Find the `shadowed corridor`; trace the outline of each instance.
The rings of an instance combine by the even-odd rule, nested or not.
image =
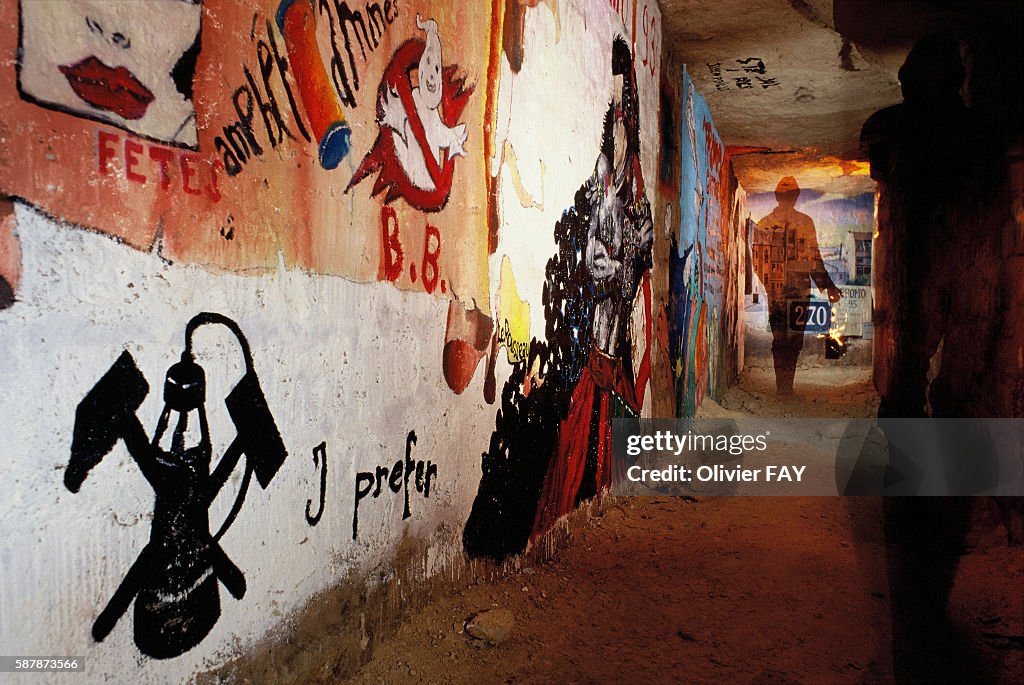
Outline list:
[[[882,499],[865,497],[826,498],[682,497],[618,498],[608,496],[568,517],[562,547],[551,559],[537,549],[491,576],[485,571],[462,591],[442,594],[406,620],[395,637],[386,641],[352,683],[572,683],[580,685],[617,682],[775,684],[906,682],[894,675],[892,613]],[[964,557],[960,558],[949,605],[957,652],[917,654],[919,661],[942,659],[944,682],[1016,684],[1024,670],[1020,638],[1024,630],[1024,549],[1006,547],[1005,531],[995,511],[979,500]],[[776,399],[770,357],[747,369],[721,403],[705,402],[704,416],[870,416],[878,409],[867,367],[811,364],[797,370],[796,397]],[[465,635],[466,622],[477,612],[497,608],[510,610],[515,621],[509,641],[494,646]]]

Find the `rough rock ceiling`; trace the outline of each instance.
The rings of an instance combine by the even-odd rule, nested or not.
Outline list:
[[[897,73],[909,49],[919,37],[940,30],[962,30],[981,7],[996,7],[1010,0],[686,0],[661,0],[666,46],[677,55],[708,102],[721,137],[728,146],[766,148],[771,154],[749,153],[733,159],[742,184],[750,192],[773,190],[780,176],[800,173],[802,185],[830,193],[850,195],[874,189],[865,164],[859,164],[858,138],[862,124],[874,111],[902,101]]]

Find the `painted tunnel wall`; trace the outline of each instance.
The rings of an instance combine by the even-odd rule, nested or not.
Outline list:
[[[483,457],[481,483],[463,534],[468,554],[502,559],[521,550],[547,532],[558,519],[611,482],[610,433],[613,417],[652,414],[652,368],[655,363],[652,280],[663,266],[654,262],[655,227],[661,218],[657,197],[659,150],[660,17],[655,1],[637,3],[611,2],[611,13],[584,2],[560,3],[561,13],[511,3],[506,13],[497,94],[494,153],[489,172],[501,199],[497,206],[498,239],[489,261],[496,337],[504,349],[492,345],[486,393],[493,393],[497,410]],[[575,76],[547,88],[546,75],[556,63]]]
[[[479,479],[480,454],[489,434],[480,378],[464,393],[458,364],[444,365],[449,332],[449,304],[476,301],[489,308],[485,116],[492,37],[490,3],[392,2],[149,2],[145,3],[24,1],[0,8],[4,155],[0,163],[0,191],[16,199],[3,222],[9,301],[0,313],[2,453],[15,487],[0,505],[4,583],[0,595],[0,642],[10,654],[74,654],[84,658],[89,678],[125,682],[174,682],[211,669],[284,630],[313,597],[352,578],[383,576],[405,541],[420,541],[422,576],[444,572],[461,554],[459,535]],[[373,615],[354,622],[374,632]],[[345,636],[358,645],[367,632]]]
[[[422,550],[411,585],[457,568],[466,557],[504,558],[521,551],[610,481],[610,425],[615,416],[691,413],[704,395],[718,393],[741,363],[742,198],[707,110],[677,62],[663,74],[661,19],[656,0],[406,1],[150,0],[144,14],[128,3],[20,0],[0,7],[0,112],[0,309],[1,454],[12,486],[0,505],[1,643],[8,654],[81,654],[95,677],[158,683],[209,671],[269,640],[279,639],[322,594],[359,578],[394,584],[406,545]],[[358,662],[380,635],[368,613],[349,619]]]
[[[0,452],[14,487],[1,505],[0,643],[9,654],[78,654],[95,676],[151,683],[190,678],[279,640],[337,588],[404,584],[395,612],[426,579],[454,575],[467,558],[505,559],[539,540],[566,514],[611,483],[610,429],[615,416],[692,414],[705,396],[717,396],[741,367],[745,203],[706,106],[676,58],[662,46],[661,16],[655,0],[494,0],[490,3],[152,0],[142,15],[123,2],[4,3],[0,111],[0,343],[6,354],[0,369]],[[339,621],[353,657],[336,674],[363,660],[385,629],[360,590]]]
[[[823,263],[829,275],[837,285],[844,285],[849,282],[857,281],[851,284],[869,285],[870,281],[870,244],[874,231],[874,193],[864,193],[852,196],[836,195],[800,186],[804,180],[799,173],[793,177],[800,189],[796,210],[810,217],[814,224]],[[774,191],[748,195],[747,207],[753,221],[758,222],[768,216],[779,204]],[[856,244],[858,239],[869,241],[866,249]],[[862,257],[861,262],[856,261],[858,256]],[[856,269],[861,266],[860,275]],[[867,260],[862,259],[866,252]]]
[[[849,196],[827,193],[800,184],[812,185],[814,178],[796,171],[795,176],[779,178],[779,183],[795,181],[799,191],[794,210],[813,225],[819,257],[829,277],[841,290],[843,299],[831,306],[830,334],[839,337],[871,337],[873,333],[871,276],[875,194],[865,193]],[[786,269],[776,264],[785,256],[771,250],[771,227],[780,225],[781,204],[774,191],[747,195],[747,206],[750,216],[751,293],[747,301],[745,320],[747,329],[770,333],[769,304],[772,300],[771,287],[775,298],[779,298]],[[816,284],[810,290],[812,299],[821,302],[827,301],[827,293],[819,290]],[[807,245],[800,244],[793,247],[805,251],[803,257],[807,257]]]
[[[668,357],[671,365],[676,416],[692,416],[706,396],[717,400],[743,367],[743,318],[746,260],[746,198],[733,173],[726,148],[719,137],[706,102],[696,89],[686,68],[682,67],[678,78],[682,109],[679,140],[681,165],[678,170],[680,187],[678,228],[673,230],[669,255]]]

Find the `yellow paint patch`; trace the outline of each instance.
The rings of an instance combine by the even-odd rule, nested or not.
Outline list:
[[[506,347],[509,363],[517,363],[525,360],[529,352],[530,332],[530,304],[520,298],[509,258],[506,254],[502,259],[499,286],[497,297],[498,306],[497,317],[497,328],[498,342]]]

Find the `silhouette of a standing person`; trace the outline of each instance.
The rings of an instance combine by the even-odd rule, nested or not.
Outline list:
[[[794,177],[787,176],[781,179],[775,191],[778,206],[757,223],[754,240],[765,252],[768,259],[755,259],[755,267],[768,295],[769,321],[773,336],[772,350],[778,395],[792,394],[797,361],[802,347],[810,297],[810,281],[814,281],[820,291],[826,291],[830,302],[837,302],[842,294],[825,269],[819,250],[814,223],[811,217],[794,209],[801,190]]]
[[[961,418],[998,417],[1010,409],[983,379],[1013,371],[996,351],[999,338],[1009,339],[1011,328],[1002,323],[1011,287],[1004,279],[1003,232],[1012,194],[1001,189],[1007,178],[1005,149],[998,126],[984,124],[985,107],[968,108],[964,93],[987,105],[984,82],[970,80],[963,62],[961,40],[950,33],[926,36],[916,43],[898,72],[904,102],[876,112],[864,124],[860,140],[870,159],[872,178],[879,182],[878,223],[875,270],[880,298],[876,300],[875,383],[880,395],[879,418]],[[979,672],[971,644],[964,640],[947,609],[970,524],[971,497],[886,497],[885,523],[893,631],[894,672],[898,682],[988,682],[995,679]],[[948,476],[954,475],[976,492],[989,490],[986,436],[981,424],[939,422],[934,428],[944,449],[929,455]],[[970,54],[987,55],[989,37],[971,37]],[[960,274],[976,275],[967,287]],[[928,377],[934,359],[938,374]]]

